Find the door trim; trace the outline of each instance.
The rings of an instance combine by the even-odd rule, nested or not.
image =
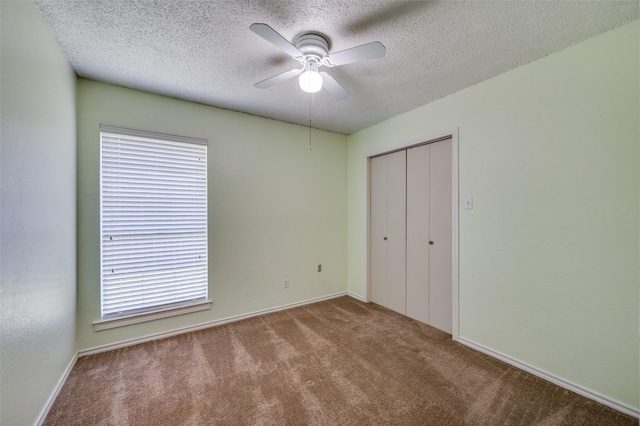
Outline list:
[[[459,252],[458,248],[459,234],[459,214],[458,143],[458,128],[449,130],[425,136],[416,140],[401,142],[388,147],[371,151],[366,155],[367,187],[367,248],[366,291],[365,301],[370,303],[371,283],[371,276],[370,272],[371,264],[371,158],[410,148],[421,145],[428,144],[451,138],[452,160],[451,168],[452,172],[452,281],[452,338],[455,342],[459,340]]]

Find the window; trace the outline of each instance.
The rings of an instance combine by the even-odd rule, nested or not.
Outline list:
[[[153,312],[177,310],[207,303],[207,141],[203,140],[131,130],[101,125],[101,195],[101,315],[103,321]]]

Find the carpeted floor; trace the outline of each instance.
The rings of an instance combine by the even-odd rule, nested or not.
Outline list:
[[[452,341],[450,335],[373,304],[364,304],[347,296],[331,300],[79,359],[46,419],[45,425],[460,425],[637,425],[639,421]]]

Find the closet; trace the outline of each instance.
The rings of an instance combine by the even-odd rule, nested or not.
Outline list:
[[[376,303],[447,332],[451,334],[452,310],[452,160],[451,138],[371,158],[370,175],[370,300]]]

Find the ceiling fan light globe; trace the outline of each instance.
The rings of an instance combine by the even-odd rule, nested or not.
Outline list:
[[[303,72],[299,77],[299,82],[300,88],[304,91],[308,93],[315,93],[321,90],[323,82],[323,78],[317,71],[309,69]]]

